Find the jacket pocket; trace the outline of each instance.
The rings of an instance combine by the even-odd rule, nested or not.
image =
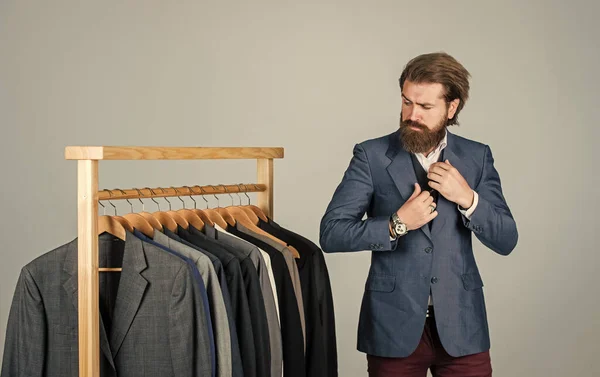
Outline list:
[[[372,291],[387,292],[391,292],[394,290],[395,286],[396,277],[392,275],[370,274],[367,279],[365,290]]]
[[[481,288],[484,286],[482,279],[479,273],[475,272],[476,273],[472,273],[464,274],[460,277],[462,277],[464,289],[468,290],[472,290],[476,289]]]

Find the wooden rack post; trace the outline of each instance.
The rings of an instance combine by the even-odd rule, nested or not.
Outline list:
[[[268,216],[273,217],[273,158],[283,158],[284,148],[208,147],[124,147],[102,146],[70,146],[65,148],[65,159],[70,160],[78,160],[78,309],[79,377],[100,377],[99,321],[98,242],[97,230],[98,222],[98,201],[104,198],[106,192],[98,191],[98,160],[189,160],[212,159],[257,159],[257,186],[240,189],[239,185],[236,190],[226,191],[226,186],[222,192],[258,192],[258,206]],[[130,192],[120,195],[128,198],[143,197]],[[161,196],[179,196],[174,192],[166,192]],[[119,195],[115,195],[112,199],[118,199]],[[217,187],[215,192],[221,192]]]

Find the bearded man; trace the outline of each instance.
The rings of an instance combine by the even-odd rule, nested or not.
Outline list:
[[[458,124],[458,116],[469,96],[469,72],[453,57],[445,53],[430,53],[415,57],[406,64],[399,80],[402,102],[399,129],[388,135],[364,141],[354,146],[353,156],[321,220],[320,243],[323,250],[329,253],[371,250],[371,262],[362,301],[359,321],[357,349],[367,355],[369,377],[425,377],[429,369],[434,377],[464,376],[483,377],[492,375],[489,332],[482,280],[472,249],[472,233],[488,248],[501,255],[509,255],[517,244],[518,234],[516,224],[502,192],[501,182],[489,145],[451,134],[447,127]]]

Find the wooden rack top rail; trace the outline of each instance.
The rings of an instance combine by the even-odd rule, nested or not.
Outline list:
[[[284,149],[279,147],[169,147],[149,147],[105,146],[69,146],[65,148],[65,159],[70,160],[184,160],[207,159],[266,159],[283,158],[284,153]]]

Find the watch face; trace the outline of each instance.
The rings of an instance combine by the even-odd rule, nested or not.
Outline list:
[[[402,235],[406,233],[407,229],[406,225],[404,224],[398,224],[397,226],[396,224],[395,230],[397,234]]]

